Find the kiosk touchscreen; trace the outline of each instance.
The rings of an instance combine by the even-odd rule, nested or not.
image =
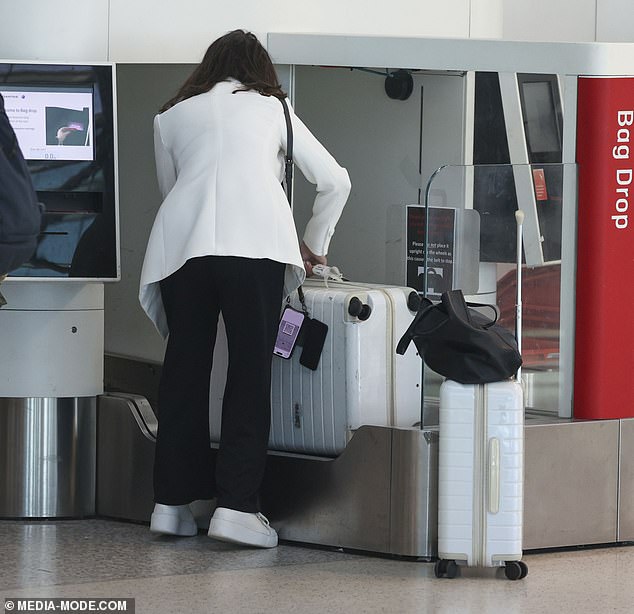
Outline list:
[[[93,116],[93,87],[67,87],[3,85],[0,89],[5,101],[7,115],[14,130],[24,157],[28,160],[49,160],[94,161]]]

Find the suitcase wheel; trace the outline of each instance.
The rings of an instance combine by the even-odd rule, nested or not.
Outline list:
[[[440,578],[446,575],[448,578],[452,579],[456,577],[458,573],[458,567],[457,563],[453,560],[447,560],[441,559],[435,562],[434,571],[436,577]]]
[[[447,561],[445,560],[440,559],[435,562],[434,568],[435,578],[439,578],[443,577],[446,572],[446,567]]]
[[[447,562],[447,569],[446,573],[447,577],[451,579],[455,578],[458,574],[459,569],[457,564],[455,561],[451,560]]]
[[[528,573],[528,566],[522,561],[507,561],[505,565],[505,574],[508,579],[513,581],[525,578]]]

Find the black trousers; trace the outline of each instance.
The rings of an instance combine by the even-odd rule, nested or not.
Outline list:
[[[170,331],[159,388],[158,432],[154,470],[154,492],[156,502],[168,505],[180,505],[199,499],[217,498],[218,506],[246,512],[258,512],[258,495],[264,472],[270,425],[270,398],[272,354],[277,332],[281,306],[285,265],[271,260],[221,256],[206,256],[188,260],[182,268],[161,282],[161,292]],[[228,340],[228,370],[223,402],[220,446],[214,460],[210,447],[209,424],[209,387],[218,318],[222,312]]]

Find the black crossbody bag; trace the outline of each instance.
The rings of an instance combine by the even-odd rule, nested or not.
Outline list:
[[[329,327],[322,322],[310,317],[305,301],[303,289],[300,284],[297,290],[304,317],[296,344],[303,348],[299,359],[300,364],[312,370],[317,369]],[[289,109],[285,100],[280,98],[284,111],[287,133],[287,145],[285,159],[285,189],[289,205],[292,209],[293,150],[293,132]],[[290,299],[287,299],[288,307],[290,309]],[[283,318],[279,327],[283,327]]]

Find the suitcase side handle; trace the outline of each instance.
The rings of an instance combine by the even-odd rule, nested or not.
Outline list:
[[[490,438],[488,445],[488,458],[487,503],[488,513],[495,514],[499,513],[500,501],[500,442],[498,438]]]

